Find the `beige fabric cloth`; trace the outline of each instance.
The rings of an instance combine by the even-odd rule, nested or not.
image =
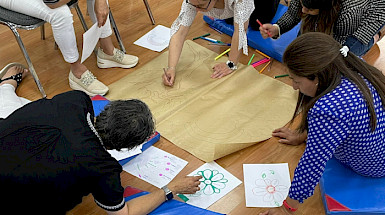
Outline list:
[[[221,79],[211,79],[212,67],[219,61],[226,61],[227,57],[223,57],[217,61],[213,61],[217,54],[191,41],[186,41],[182,53],[177,69],[176,81],[173,88],[164,86],[161,79],[163,72],[162,68],[167,66],[167,51],[141,68],[109,86],[110,92],[107,96],[109,100],[139,98],[148,104],[156,120],[157,130],[163,137],[202,160],[208,162],[219,158],[271,137],[272,130],[284,126],[291,118],[295,109],[297,93],[289,86],[268,76],[259,74],[252,66],[239,65],[239,69],[231,75]]]

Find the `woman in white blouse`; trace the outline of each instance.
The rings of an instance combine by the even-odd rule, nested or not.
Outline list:
[[[224,19],[234,17],[234,32],[231,43],[231,49],[227,63],[218,63],[213,68],[212,78],[221,78],[233,72],[236,68],[242,49],[244,54],[248,54],[247,38],[246,33],[248,26],[250,16],[254,9],[254,0],[184,0],[182,6],[179,16],[177,18],[171,26],[171,38],[169,48],[168,66],[165,70],[163,77],[163,83],[167,86],[173,86],[176,74],[176,67],[180,57],[184,42],[188,33],[190,27],[198,11],[201,12],[205,15],[220,19]]]

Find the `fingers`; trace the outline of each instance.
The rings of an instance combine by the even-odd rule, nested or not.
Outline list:
[[[162,76],[163,84],[167,86],[172,87],[174,83],[175,75],[175,74],[164,73]]]
[[[259,28],[261,35],[264,39],[268,38],[270,36],[267,34],[267,30],[261,26]]]
[[[170,190],[175,193],[189,194],[193,194],[200,190],[199,184],[200,186],[200,182],[199,180],[203,177],[199,176],[181,176],[183,177],[178,177],[171,181],[168,186]]]
[[[289,140],[287,139],[282,139],[278,140],[279,143],[291,145]]]
[[[232,73],[234,71],[227,67],[226,63],[221,63],[216,65],[213,68],[214,71],[212,75],[211,74],[211,78],[216,78],[218,79],[228,75]]]
[[[269,213],[269,211],[265,211],[265,212],[258,214],[261,215],[268,215]]]

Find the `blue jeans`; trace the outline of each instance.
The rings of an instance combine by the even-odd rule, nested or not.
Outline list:
[[[348,36],[344,45],[348,46],[350,51],[356,55],[358,56],[362,56],[367,53],[374,44],[374,38],[372,38],[368,44],[363,44],[363,43],[353,36]]]

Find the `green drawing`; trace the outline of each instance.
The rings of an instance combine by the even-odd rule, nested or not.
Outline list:
[[[224,175],[217,170],[213,170],[207,169],[202,171],[198,171],[197,175],[198,175],[202,176],[201,183],[201,189],[204,195],[211,195],[216,193],[220,193],[221,189],[225,188],[228,181],[224,176]]]

